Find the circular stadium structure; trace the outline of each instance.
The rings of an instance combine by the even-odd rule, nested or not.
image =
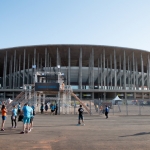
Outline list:
[[[0,95],[1,99],[5,99],[10,98],[14,99],[23,89],[24,84],[34,84],[34,71],[53,72],[61,72],[64,76],[64,80],[66,85],[71,85],[74,92],[80,99],[101,99],[108,100],[113,98],[117,95],[123,99],[129,99],[133,100],[138,99],[150,99],[150,52],[136,49],[117,47],[108,46],[90,45],[39,45],[35,46],[28,46],[0,49],[0,66],[1,70],[0,75]]]

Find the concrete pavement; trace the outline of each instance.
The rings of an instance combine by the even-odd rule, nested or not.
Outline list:
[[[11,129],[10,115],[7,119],[5,126],[6,131],[0,131],[0,150],[50,150],[102,150],[150,150],[150,116],[116,116],[110,115],[108,119],[103,116],[93,116],[85,115],[85,126],[77,126],[77,115],[65,115],[51,116],[48,114],[37,114],[34,119],[34,129],[30,133],[26,134],[19,134],[22,129],[22,122],[19,122],[17,129]]]

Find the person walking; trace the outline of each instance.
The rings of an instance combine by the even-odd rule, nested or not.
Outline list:
[[[46,102],[45,109],[46,113],[48,110],[48,104]]]
[[[107,120],[108,117],[109,109],[107,105],[105,107],[105,114]]]
[[[23,108],[22,110],[23,114],[23,129],[21,133],[20,131],[20,134],[24,134],[26,129],[26,133],[30,132],[32,130],[28,130],[31,128],[29,128],[30,126],[30,122],[31,114],[33,114],[33,109],[30,107],[29,107],[27,103],[26,103]]]
[[[7,110],[5,105],[2,105],[1,111],[2,113],[2,118],[1,131],[4,131],[4,127],[6,119],[7,114]]]
[[[51,109],[50,107],[51,111],[51,115],[54,115],[55,109],[55,105],[53,104],[51,104]]]
[[[44,108],[44,104],[42,102],[41,106],[40,111],[41,109],[41,114],[43,114]]]
[[[58,104],[56,104],[55,111],[55,115],[57,115],[58,108]]]
[[[31,107],[33,109],[33,113],[35,116],[35,108],[33,104]]]
[[[98,105],[95,106],[96,112],[98,112]]]
[[[16,128],[17,126],[17,121],[16,123],[17,117],[17,110],[15,105],[14,105],[12,110],[12,114],[11,118],[12,128]],[[15,127],[14,125],[15,122]]]
[[[31,110],[31,112],[30,116],[31,114],[30,119],[30,126],[29,130],[30,132],[32,128],[33,130],[33,121],[35,114],[35,110],[32,104],[31,108],[33,109],[33,113]]]
[[[84,109],[83,110],[82,105],[80,105],[80,108],[78,110],[79,114],[78,119],[78,125],[82,125],[81,124],[80,120],[82,120],[83,125],[86,125],[84,123],[84,119],[83,115]]]
[[[103,106],[101,104],[100,108],[100,112],[102,115],[103,111]]]

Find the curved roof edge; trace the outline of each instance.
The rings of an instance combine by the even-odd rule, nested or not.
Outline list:
[[[150,52],[150,51],[141,49],[133,48],[125,47],[117,46],[103,45],[88,44],[43,44],[39,45],[34,45],[20,46],[13,47],[3,48],[0,49],[1,50],[16,49],[23,48],[27,48],[31,47],[29,48],[34,47],[32,48],[36,47],[40,47],[53,46],[69,46],[67,47],[72,46],[85,46],[96,47],[100,47],[115,48],[125,49],[132,50],[136,50],[141,51]]]

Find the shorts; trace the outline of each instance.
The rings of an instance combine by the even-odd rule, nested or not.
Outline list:
[[[33,117],[30,118],[30,123],[34,122],[33,121]]]
[[[23,117],[23,123],[25,124],[29,124],[30,122],[30,117]]]
[[[54,110],[51,110],[51,112],[54,112]]]
[[[2,116],[2,120],[6,120],[6,116]]]
[[[79,115],[78,119],[80,120],[84,120],[84,119],[83,115]]]

